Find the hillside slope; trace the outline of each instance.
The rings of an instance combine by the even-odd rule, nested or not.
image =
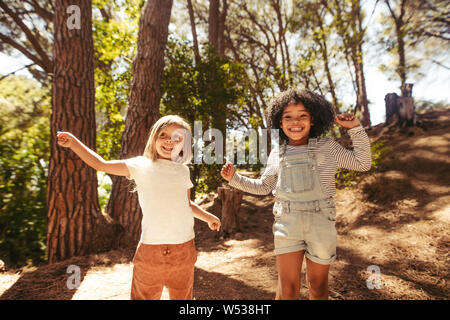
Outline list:
[[[418,127],[402,131],[386,131],[380,136],[382,125],[368,131],[372,139],[384,139],[391,150],[385,154],[382,164],[361,177],[361,181],[351,190],[339,190],[336,197],[338,241],[337,258],[330,270],[330,299],[448,299],[450,295],[449,285],[450,201],[450,109],[430,111],[418,117]],[[198,257],[195,273],[194,295],[196,299],[274,299],[277,277],[272,235],[272,211],[273,198],[245,195],[241,211],[241,231],[230,238],[220,239],[201,222],[197,220],[195,228]],[[134,248],[130,248],[66,260],[55,264],[0,273],[0,299],[129,299]],[[66,283],[73,283],[72,273],[67,273],[67,267],[74,264],[80,268],[81,283],[77,289],[69,289]],[[377,277],[370,270],[379,271],[378,287],[370,290],[366,282],[371,277]],[[303,269],[301,299],[308,298]],[[213,202],[205,200],[203,207],[210,208]],[[163,300],[168,298],[167,291],[163,292]]]

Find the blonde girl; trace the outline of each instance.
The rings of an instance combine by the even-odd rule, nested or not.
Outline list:
[[[170,300],[189,300],[193,298],[194,265],[197,258],[197,254],[194,243],[194,217],[208,223],[209,228],[218,231],[220,227],[220,219],[202,209],[190,199],[190,189],[193,185],[190,179],[189,169],[186,164],[191,160],[191,126],[179,116],[169,115],[159,119],[152,128],[143,155],[125,160],[106,161],[68,132],[57,132],[58,145],[71,149],[85,162],[94,169],[115,175],[127,177],[135,182],[142,213],[142,230],[141,239],[133,260],[134,265],[131,292],[131,299],[159,300],[164,286],[168,288]]]

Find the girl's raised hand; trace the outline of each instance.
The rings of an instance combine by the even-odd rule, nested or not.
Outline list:
[[[70,148],[75,138],[72,134],[68,132],[64,132],[58,131],[57,134],[57,142],[60,146],[68,148]]]
[[[235,169],[232,163],[228,161],[224,164],[224,165],[221,170],[221,174],[224,179],[228,181],[231,181],[235,172]]]
[[[339,114],[341,115],[337,115],[335,119],[338,124],[346,129],[350,129],[356,127],[360,125],[360,121],[352,114]]]

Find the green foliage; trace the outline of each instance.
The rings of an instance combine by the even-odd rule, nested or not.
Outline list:
[[[46,192],[48,169],[50,130],[50,91],[48,87],[43,88],[33,80],[24,77],[10,76],[0,82],[0,246],[0,256],[8,266],[17,266],[29,263],[39,263],[45,261],[46,219],[47,214],[46,201]]]
[[[99,9],[106,9],[112,13],[110,19],[93,16],[93,32],[95,56],[98,63],[95,70],[97,123],[97,152],[107,160],[118,159],[121,147],[121,136],[124,129],[124,119],[128,103],[128,97],[132,74],[132,59],[134,55],[137,42],[138,24],[141,2],[136,0],[128,0],[121,3],[101,0],[95,0],[93,6]]]
[[[378,140],[378,141],[372,144],[371,147],[371,156],[372,154],[371,164],[372,168],[377,169],[378,169],[381,164],[386,153],[391,151],[392,149],[391,147],[387,145],[387,141],[385,140]]]
[[[230,121],[239,116],[236,111],[245,95],[245,89],[242,85],[244,71],[242,65],[219,56],[205,45],[203,53],[198,64],[195,63],[193,46],[188,40],[169,38],[167,46],[165,68],[161,86],[163,96],[161,110],[161,114],[177,114],[184,117],[193,123],[194,120],[201,120],[206,123],[211,124],[216,122],[217,118],[224,118]]]
[[[231,127],[239,115],[239,110],[246,94],[243,85],[244,72],[241,65],[220,56],[206,46],[202,49],[202,56],[196,63],[192,44],[186,40],[182,39],[169,38],[167,47],[165,68],[161,83],[162,103],[160,111],[162,115],[175,114],[182,116],[193,126],[195,120],[202,120],[203,132],[210,128],[220,129],[225,138],[225,126],[220,127],[221,123]],[[221,164],[208,165],[204,164],[195,164],[192,177],[196,192],[208,192],[216,189],[221,183],[220,170]]]
[[[376,170],[379,168],[383,161],[383,159],[386,153],[393,149],[387,145],[387,140],[379,140],[376,142],[371,144],[371,171]],[[335,176],[335,180],[337,188],[348,188],[352,187],[357,184],[358,180],[362,173],[356,171],[344,169],[337,169]]]
[[[107,205],[112,188],[112,182],[108,175],[103,172],[99,171],[97,172],[98,186],[98,196],[99,204],[102,209],[102,211],[104,211]]]

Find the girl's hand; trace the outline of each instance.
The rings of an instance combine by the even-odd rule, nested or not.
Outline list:
[[[346,129],[351,129],[360,125],[360,121],[352,114],[339,114],[341,115],[337,115],[335,119],[338,124]]]
[[[232,163],[228,161],[227,161],[222,168],[221,173],[222,177],[229,182],[232,179],[235,172],[235,169]]]
[[[62,132],[58,131],[57,134],[57,142],[60,146],[68,148],[70,148],[75,140],[76,139],[71,133],[67,132]]]
[[[207,221],[208,225],[211,230],[219,231],[220,229],[221,224],[220,220],[216,217],[215,216],[211,216],[211,218]]]

